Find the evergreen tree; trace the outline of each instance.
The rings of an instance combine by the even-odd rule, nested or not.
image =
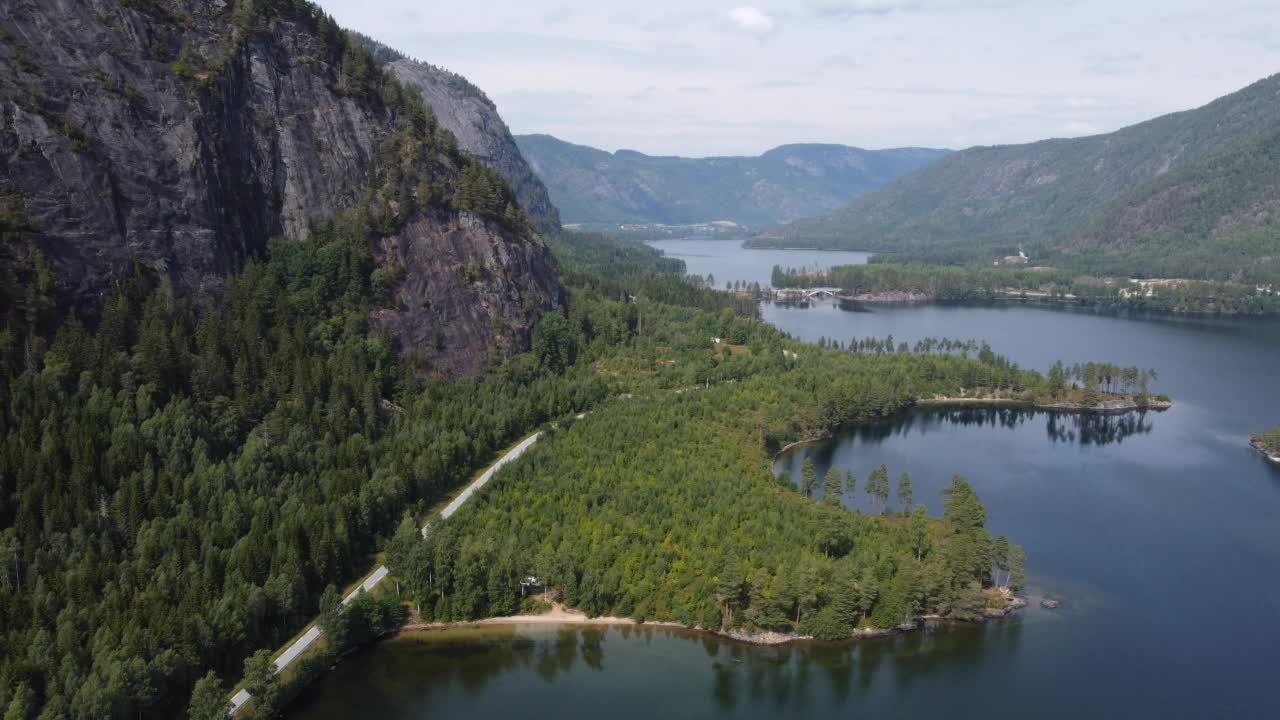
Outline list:
[[[3,720],[34,720],[36,708],[36,699],[35,694],[26,682],[21,682],[17,686],[6,710]]]
[[[1025,585],[1026,579],[1026,554],[1023,548],[1019,545],[1013,545],[1009,554],[1009,574],[1007,586],[1015,590],[1021,589]]]
[[[913,505],[913,492],[910,475],[904,471],[900,477],[898,482],[897,493],[897,499],[901,513],[905,515],[909,512]]]
[[[1008,573],[1010,569],[1010,548],[1007,539],[1004,535],[999,535],[993,545],[992,563],[995,569],[995,573],[994,584],[1006,587],[1009,579]],[[1001,582],[1000,572],[1006,572],[1004,583]]]
[[[856,501],[857,495],[857,479],[852,470],[846,472],[845,481],[845,493]]]
[[[209,672],[196,682],[188,707],[187,717],[191,720],[225,720],[232,706],[227,699],[227,692],[221,681],[213,671]]]
[[[271,717],[278,708],[281,687],[274,663],[272,650],[262,649],[245,659],[243,675],[245,688],[253,698],[255,713],[261,717]]]
[[[872,502],[873,508],[876,512],[883,512],[886,508],[889,495],[889,482],[887,465],[882,464],[869,475],[866,485],[866,492]]]
[[[842,487],[841,475],[838,468],[833,465],[829,469],[824,478],[823,486],[824,502],[836,504],[840,504]]]
[[[806,457],[803,463],[801,472],[802,476],[801,490],[804,495],[812,497],[813,492],[817,485],[817,477],[815,465],[810,457]]]
[[[908,534],[910,546],[916,560],[921,560],[928,551],[929,547],[928,516],[927,510],[924,505],[917,505],[912,512],[908,524]]]
[[[741,559],[731,550],[723,559],[719,571],[714,580],[716,587],[717,600],[720,604],[725,626],[732,626],[734,611],[740,602],[745,582]]]

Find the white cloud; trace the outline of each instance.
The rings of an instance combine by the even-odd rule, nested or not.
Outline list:
[[[731,9],[728,13],[729,20],[739,29],[757,35],[765,35],[773,31],[777,23],[773,17],[752,6],[742,6]]]
[[[897,11],[914,10],[919,9],[919,3],[914,0],[841,0],[833,2],[822,2],[813,6],[813,12],[817,15],[823,17],[846,17],[884,15]]]
[[[1080,136],[1098,134],[1102,130],[1091,123],[1080,121],[1072,121],[1067,123],[1063,127],[1063,132],[1070,136]]]
[[[992,145],[1112,130],[1168,112],[1191,108],[1243,87],[1280,67],[1275,0],[778,0],[580,0],[464,2],[460,0],[316,0],[344,26],[362,31],[415,57],[463,74],[494,99],[513,132],[543,132],[606,149],[632,147],[650,154],[708,155],[752,154],[787,142],[836,142],[867,147]],[[1175,6],[1185,11],[1160,20]]]

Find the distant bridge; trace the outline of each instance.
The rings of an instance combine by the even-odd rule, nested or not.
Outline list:
[[[794,297],[798,296],[808,298],[822,297],[835,298],[839,296],[842,290],[841,288],[823,287],[816,288],[785,288],[775,290],[775,295],[783,297]]]

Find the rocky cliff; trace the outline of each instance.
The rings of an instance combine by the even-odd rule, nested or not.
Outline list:
[[[395,305],[372,314],[433,367],[451,374],[475,373],[498,342],[524,347],[537,312],[553,305],[557,285],[547,248],[518,213],[500,206],[509,189],[472,172],[484,201],[457,202],[469,162],[437,120],[316,7],[297,0],[264,3],[193,0],[11,0],[0,7],[0,203],[50,263],[63,301],[91,313],[114,282],[136,262],[190,297],[218,296],[225,276],[277,235],[305,242],[311,224],[350,209],[370,225],[370,235],[397,284]],[[25,249],[11,242],[1,249],[5,262],[19,262]]]
[[[531,220],[545,233],[560,230],[560,216],[543,183],[529,166],[493,102],[478,88],[461,76],[428,64],[405,58],[389,63],[389,68],[404,85],[417,91],[435,111],[441,125],[453,133],[462,149],[474,158],[494,168],[508,181]]]

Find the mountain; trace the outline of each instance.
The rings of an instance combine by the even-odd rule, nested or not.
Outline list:
[[[1195,110],[1170,114],[1105,135],[962,150],[867,195],[828,216],[795,222],[755,244],[853,248],[890,251],[929,260],[951,262],[988,261],[1023,247],[1037,260],[1081,268],[1119,272],[1240,277],[1257,272],[1257,260],[1280,254],[1275,221],[1275,162],[1267,162],[1280,130],[1280,75],[1270,77]]]
[[[949,151],[913,148],[872,151],[847,146],[810,144],[781,146],[756,157],[712,157],[708,158],[656,157],[625,149],[614,153],[569,143],[547,135],[515,136],[522,153],[545,183],[566,222],[604,224],[633,223],[685,224],[727,220],[749,227],[768,226],[829,211],[908,172],[943,157]]]
[[[304,242],[318,225],[338,220],[351,232],[367,234],[389,299],[367,318],[436,370],[450,374],[474,374],[495,347],[525,348],[535,316],[554,304],[558,285],[546,244],[527,225],[506,182],[462,153],[445,120],[465,113],[442,101],[434,114],[319,9],[304,2],[208,2],[193,0],[87,0],[73,3],[18,0],[0,5],[0,102],[0,222],[6,238],[0,256],[11,277],[47,264],[58,302],[93,316],[110,290],[136,266],[189,298],[218,297],[226,275],[264,251],[270,237]],[[494,113],[464,134],[465,143],[503,145],[507,133]]]

